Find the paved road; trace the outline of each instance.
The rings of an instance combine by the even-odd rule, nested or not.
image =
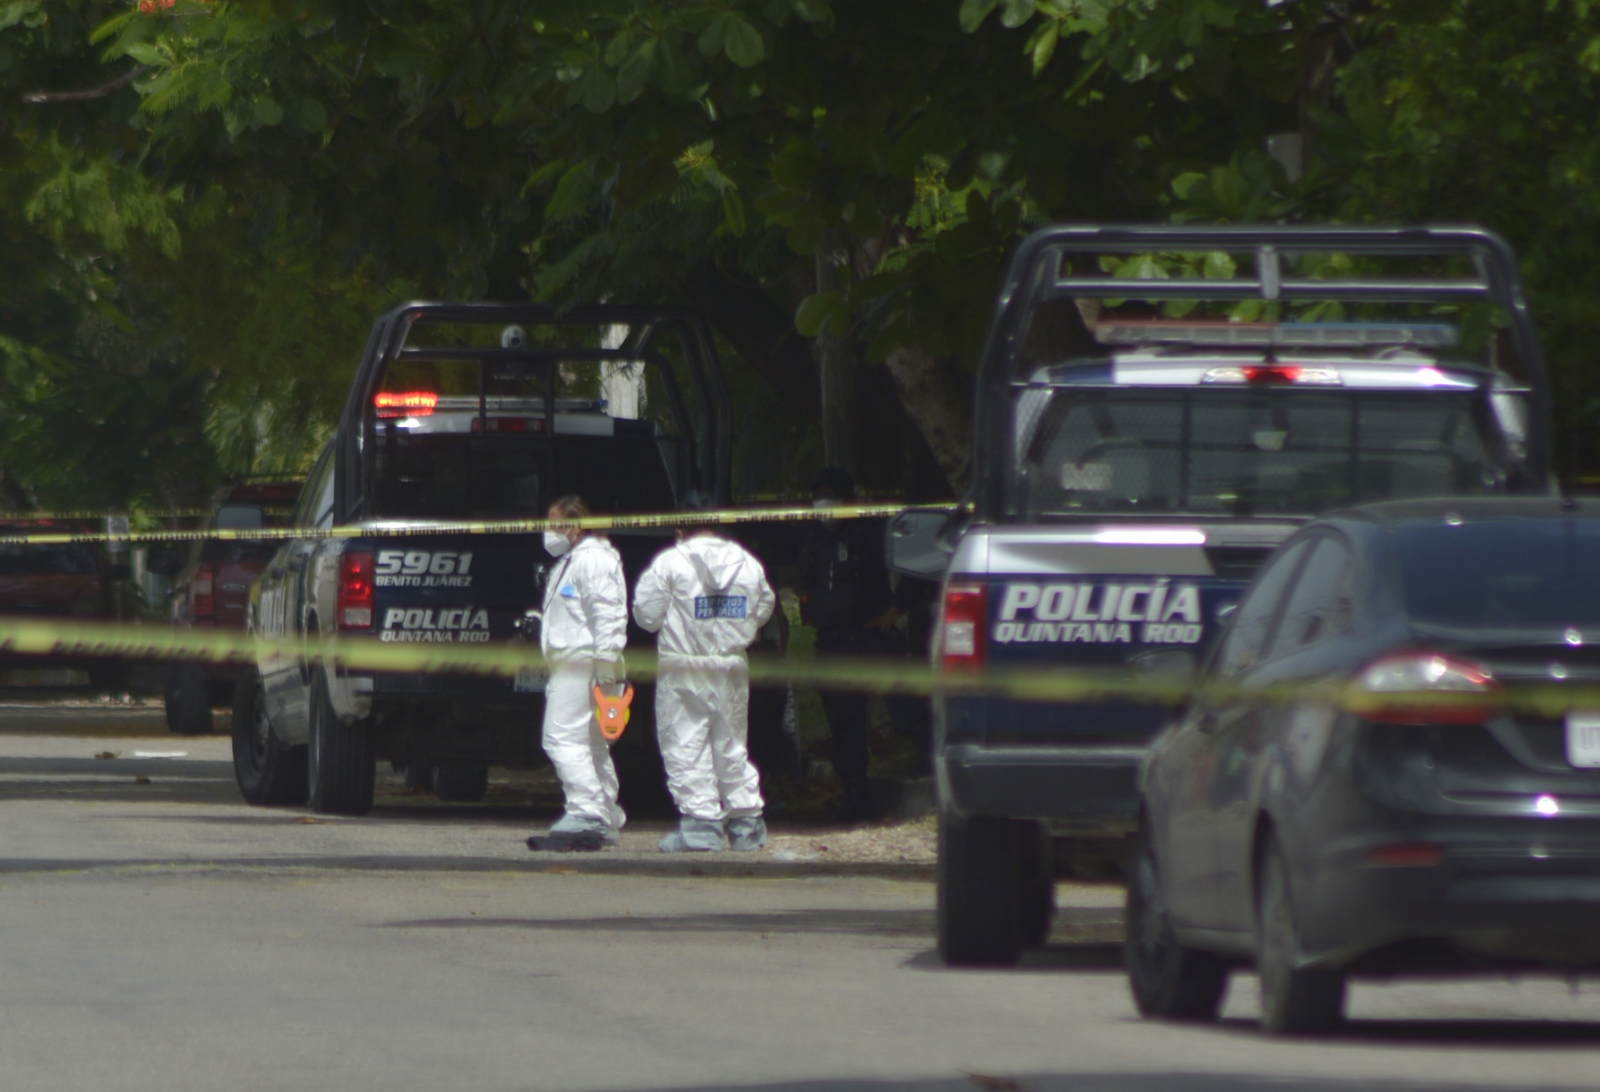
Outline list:
[[[1353,992],[1351,1030],[1334,1040],[1268,1041],[1256,1031],[1253,981],[1238,975],[1221,1025],[1200,1029],[1142,1023],[1131,1011],[1114,947],[1119,894],[1111,888],[1062,885],[1063,912],[1052,947],[1015,972],[950,972],[930,955],[931,889],[922,866],[842,867],[819,861],[662,858],[647,851],[658,826],[633,835],[625,853],[538,861],[519,845],[541,811],[529,805],[444,809],[390,794],[370,820],[305,822],[301,812],[246,809],[235,801],[224,739],[167,736],[156,711],[26,706],[0,701],[0,1089],[556,1089],[590,1092],[633,1089],[1006,1090],[1105,1092],[1354,1092],[1357,1088],[1600,1087],[1600,983],[1574,995],[1564,982],[1539,981],[1361,986]]]

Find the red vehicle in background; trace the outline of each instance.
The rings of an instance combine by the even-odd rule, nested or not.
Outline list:
[[[138,615],[137,593],[131,583],[126,556],[112,557],[101,543],[30,544],[0,543],[0,615],[28,617],[51,621],[127,621]],[[60,685],[42,672],[85,671],[91,685],[110,689],[125,683],[126,664],[112,659],[65,660],[58,657],[6,654],[0,661],[0,676],[7,682],[35,685]],[[0,536],[51,533],[94,532],[104,528],[54,520],[0,521]]]
[[[147,564],[151,572],[174,577],[169,616],[172,626],[243,630],[250,588],[274,553],[277,542],[207,539],[189,546],[161,544],[151,548]],[[192,735],[213,731],[213,708],[231,705],[237,666],[192,660],[174,660],[168,664],[163,688],[168,726],[177,734]],[[271,480],[240,483],[220,491],[206,529],[251,530],[285,525],[302,486],[300,481]]]

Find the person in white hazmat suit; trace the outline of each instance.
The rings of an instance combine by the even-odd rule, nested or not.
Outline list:
[[[772,614],[776,600],[760,562],[738,544],[719,537],[709,527],[678,532],[679,543],[658,555],[637,582],[633,615],[641,628],[658,634],[659,671],[656,686],[656,728],[670,791],[680,812],[680,825],[659,843],[663,852],[722,850],[725,826],[729,846],[736,850],[759,850],[767,841],[758,776],[747,750],[749,690],[746,650]]]
[[[626,817],[617,802],[619,784],[607,742],[599,730],[592,687],[612,684],[621,676],[627,624],[627,592],[621,557],[606,537],[577,529],[545,532],[545,548],[556,560],[549,573],[543,601],[540,645],[548,666],[542,744],[563,786],[565,810],[546,835],[528,838],[529,849],[558,851],[597,850],[616,843]],[[548,510],[551,520],[579,518],[592,514],[580,497],[563,497]]]

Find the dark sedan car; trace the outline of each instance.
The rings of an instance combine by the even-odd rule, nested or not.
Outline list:
[[[1142,819],[1128,887],[1127,960],[1135,1001],[1146,1016],[1214,1019],[1232,966],[1254,962],[1259,974],[1263,1026],[1275,1032],[1312,1032],[1340,1022],[1347,977],[1596,967],[1600,953],[1600,504],[1552,499],[1420,501],[1377,505],[1329,516],[1302,529],[1269,559],[1246,594],[1203,678],[1214,689],[1191,700],[1152,744],[1141,771]]]

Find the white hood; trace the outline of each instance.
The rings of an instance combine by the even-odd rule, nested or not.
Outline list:
[[[635,595],[634,618],[645,630],[659,633],[658,649],[664,657],[743,657],[744,650],[752,643],[775,607],[775,597],[759,561],[738,544],[715,536],[694,536],[659,554],[639,580]]]

